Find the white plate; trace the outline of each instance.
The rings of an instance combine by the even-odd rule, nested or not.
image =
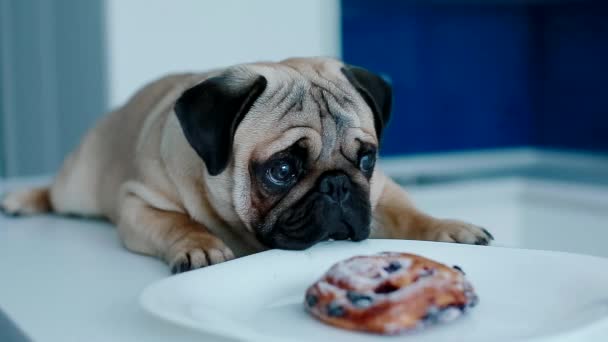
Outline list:
[[[409,339],[418,342],[458,340],[471,342],[482,341],[608,341],[608,259],[567,253],[423,242],[387,240],[368,240],[360,243],[344,242],[327,242],[302,252],[273,250],[165,279],[146,288],[139,301],[146,310],[163,319],[217,336],[247,341],[380,341]],[[371,254],[381,251],[398,251],[416,253],[450,265],[459,265],[464,269],[480,297],[480,304],[468,314],[448,324],[436,326],[398,338],[351,332],[328,326],[312,318],[303,309],[302,302],[305,289],[320,277],[333,263],[354,255]]]

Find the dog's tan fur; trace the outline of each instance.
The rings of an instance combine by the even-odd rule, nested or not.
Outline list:
[[[248,64],[234,68],[245,78],[251,75],[263,75],[268,81],[268,87],[247,114],[236,130],[230,165],[220,174],[214,177],[208,174],[201,159],[186,140],[173,109],[175,102],[185,90],[224,70],[167,76],[144,87],[123,106],[104,117],[88,134],[79,148],[69,156],[50,187],[9,194],[1,203],[5,212],[29,214],[48,211],[105,217],[116,224],[123,243],[132,251],[160,257],[172,266],[188,259],[193,269],[266,249],[255,237],[251,224],[263,215],[271,218],[303,195],[313,185],[314,175],[303,181],[278,203],[266,203],[264,198],[255,197],[255,183],[248,171],[251,160],[262,160],[304,138],[312,156],[317,161],[315,172],[320,173],[356,156],[359,140],[378,145],[372,111],[339,71],[343,63],[332,59],[305,58],[273,63]],[[416,210],[400,187],[376,168],[369,183],[373,215],[372,238],[413,239],[473,243],[488,235],[480,228],[460,221],[436,219]],[[340,114],[341,128],[336,122],[318,115],[319,96],[324,96],[329,110]]]

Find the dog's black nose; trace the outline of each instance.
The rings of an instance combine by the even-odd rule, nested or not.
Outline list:
[[[319,188],[319,192],[326,194],[330,198],[337,203],[342,204],[349,198],[350,194],[350,189],[352,184],[349,178],[345,173],[339,172],[327,172],[320,177]]]

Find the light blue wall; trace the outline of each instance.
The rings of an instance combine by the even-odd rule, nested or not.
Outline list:
[[[4,160],[3,169],[6,176],[17,176],[55,172],[64,156],[76,146],[82,134],[106,109],[106,99],[104,53],[103,0],[80,1],[76,0],[0,0],[3,32],[0,36],[2,49],[2,112],[0,116],[3,122],[0,132],[1,143],[0,158]]]

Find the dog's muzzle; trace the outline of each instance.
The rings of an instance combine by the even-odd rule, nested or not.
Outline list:
[[[270,247],[286,249],[304,249],[326,239],[360,241],[366,239],[370,233],[371,212],[368,193],[352,182],[350,178],[343,172],[332,171],[325,173],[319,177],[317,184],[311,191],[291,208],[280,215],[272,230],[267,234],[260,236],[260,240]]]

